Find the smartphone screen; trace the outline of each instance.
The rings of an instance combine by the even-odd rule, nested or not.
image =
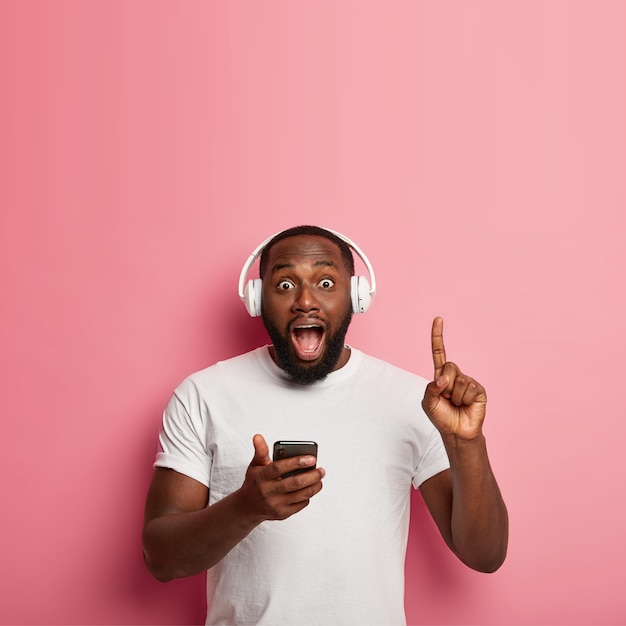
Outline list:
[[[275,441],[273,449],[273,460],[275,461],[296,456],[311,455],[317,457],[318,446],[316,442],[312,441]],[[298,469],[283,475],[284,478],[299,473],[309,471],[315,468],[315,465],[305,468]]]

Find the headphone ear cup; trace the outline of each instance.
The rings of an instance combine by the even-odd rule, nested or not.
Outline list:
[[[353,313],[358,314],[366,312],[368,309],[371,301],[370,284],[366,277],[362,276],[351,276],[351,296]]]
[[[243,301],[246,309],[253,318],[261,315],[262,280],[263,279],[253,279],[248,281],[244,289],[244,296]]]

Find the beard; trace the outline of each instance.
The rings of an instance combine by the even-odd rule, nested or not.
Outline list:
[[[264,325],[274,345],[275,355],[278,364],[296,384],[309,385],[324,379],[334,370],[340,358],[345,345],[344,341],[352,316],[352,311],[350,307],[338,327],[333,333],[326,323],[326,332],[325,337],[326,347],[319,361],[310,365],[303,365],[295,359],[289,328],[283,333],[271,322],[262,309],[262,317]]]

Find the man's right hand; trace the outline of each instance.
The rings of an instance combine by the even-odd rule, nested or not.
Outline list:
[[[294,470],[314,466],[316,462],[315,457],[307,455],[272,461],[270,457],[268,445],[262,435],[253,436],[254,456],[246,472],[246,476],[240,491],[240,500],[248,515],[259,522],[267,520],[280,520],[285,519],[305,508],[313,496],[320,492],[325,472],[324,468],[317,468],[284,478],[283,475]]]
[[[208,507],[209,488],[194,479],[170,469],[156,468],[147,498],[143,537],[145,559],[150,572],[159,580],[164,581],[196,574],[211,568],[256,527],[264,521],[285,519],[307,506],[310,499],[321,490],[325,470],[318,468],[282,479],[283,474],[299,468],[311,467],[316,463],[313,456],[295,457],[272,462],[267,444],[261,435],[255,435],[253,441],[255,452],[247,471],[242,487]]]

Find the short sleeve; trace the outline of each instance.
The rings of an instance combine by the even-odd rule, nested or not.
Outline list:
[[[211,458],[207,451],[205,428],[200,416],[192,416],[178,396],[174,394],[170,400],[164,412],[162,428],[159,437],[159,450],[153,467],[169,468],[192,478],[208,487],[211,473]]]
[[[450,464],[440,433],[433,427],[426,449],[421,457],[413,477],[413,486],[417,488],[428,479],[437,474],[449,468]]]

